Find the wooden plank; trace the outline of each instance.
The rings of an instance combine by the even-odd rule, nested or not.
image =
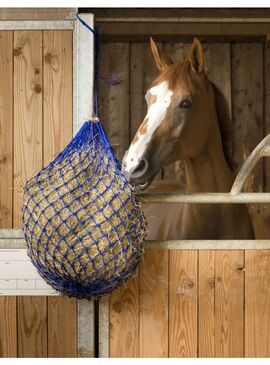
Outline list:
[[[244,274],[243,270],[244,266],[244,256],[243,251],[215,251],[215,276],[216,280],[215,287],[215,357],[243,357],[244,353],[243,343],[244,345]]]
[[[17,357],[17,320],[16,301],[16,297],[11,297],[5,296],[0,298],[0,357]]]
[[[48,357],[77,357],[77,300],[73,298],[71,299],[63,296],[58,298],[54,297],[48,297]]]
[[[47,164],[57,155],[72,138],[72,33],[69,31],[43,31],[43,38],[44,79],[44,102],[43,106],[44,114],[43,141],[44,163]],[[77,357],[77,304],[76,300],[63,297],[53,298],[48,296],[48,356],[53,357]]]
[[[204,43],[203,45],[204,53],[205,71],[207,75],[214,83],[218,88],[224,96],[227,102],[230,117],[232,114],[231,85],[232,85],[231,76],[231,48],[229,43]],[[232,134],[232,120],[231,124],[225,123],[227,129],[225,130],[227,137],[225,141],[223,137],[223,144],[226,158],[230,168],[233,168],[233,156],[232,135],[228,135],[227,136],[229,130]],[[221,122],[221,127],[224,123]],[[221,130],[221,137],[222,135],[222,128]]]
[[[46,165],[57,156],[57,155],[70,140],[72,136],[72,31],[43,31],[43,48],[44,70],[43,83],[44,81],[43,114],[44,121],[43,130],[43,137],[44,143],[43,147],[44,159],[44,164]]]
[[[105,127],[105,129],[112,144],[119,146],[118,153],[118,157],[121,159],[128,146],[129,132],[129,59],[129,43],[107,43],[101,45],[101,50],[102,56],[100,68],[100,74],[103,78],[99,84],[99,99],[100,117]]]
[[[0,30],[11,30],[24,31],[29,30],[27,31],[46,30],[61,30],[68,29],[73,30],[74,28],[74,21],[70,20],[58,21],[45,20],[41,22],[41,21],[36,20],[20,21],[10,21],[0,20]]]
[[[76,8],[0,8],[0,19],[3,20],[58,20],[71,19],[76,18]]]
[[[211,250],[206,251],[198,251],[199,258],[198,275],[199,282],[198,297],[199,300],[198,305],[198,357],[215,357],[215,251]]]
[[[93,36],[80,22],[76,22],[73,34],[73,134],[76,134],[84,121],[92,115],[93,103],[93,80],[94,58],[94,51],[93,53],[94,43]],[[78,342],[78,357],[95,357],[95,333],[94,314],[95,310],[93,301],[80,300],[77,307],[78,331],[77,330]],[[81,18],[89,25],[93,26],[94,21],[92,14],[81,14]]]
[[[98,326],[99,330],[98,341],[98,357],[101,358],[108,358],[109,356],[109,342],[110,331],[109,327],[110,323],[110,296],[108,295],[103,297],[99,298],[98,303]]]
[[[230,43],[204,43],[203,45],[204,53],[205,71],[208,76],[218,87],[224,95],[228,103],[229,109],[231,113],[231,60]]]
[[[95,355],[94,351],[95,349],[95,337],[94,320],[95,310],[93,301],[89,301],[85,299],[80,299],[77,304],[77,309],[78,343],[78,358],[93,358]]]
[[[166,19],[160,22],[135,22],[106,22],[100,21],[96,24],[102,29],[101,40],[105,42],[111,41],[115,42],[119,41],[132,42],[144,42],[148,40],[150,35],[159,41],[191,42],[194,35],[203,40],[219,42],[227,41],[242,41],[246,40],[255,42],[256,41],[260,41],[262,42],[266,40],[266,35],[269,31],[269,23],[268,21],[260,23],[256,22],[242,23],[244,22],[214,22],[210,23],[196,22],[184,22],[179,19],[173,22],[166,21]]]
[[[140,350],[140,357],[168,357],[168,250],[159,250],[152,253],[148,251],[144,256],[144,259],[140,267]]]
[[[161,251],[156,253],[152,253],[148,252],[145,257],[145,263],[141,265],[140,282],[140,357],[168,357],[168,329],[167,286],[168,254]],[[139,126],[142,122],[147,112],[147,105],[145,99],[145,95],[147,90],[158,73],[151,51],[149,42],[145,43],[134,43],[130,45],[130,120],[129,143],[132,140]],[[157,45],[162,49],[162,44]],[[156,180],[160,179],[160,173]],[[161,279],[157,280],[157,275]]]
[[[29,178],[42,167],[42,31],[15,31],[14,34],[14,185],[13,216],[14,228],[21,228],[21,217],[22,195],[24,183]]]
[[[13,31],[1,31],[0,34],[0,228],[12,228],[12,203],[13,171],[13,111],[13,102],[12,104],[13,96]]]
[[[270,287],[269,282],[270,262],[269,258],[270,254],[270,250],[254,250],[245,252],[245,357],[270,357],[270,351],[269,345],[270,327],[269,318],[270,316]]]
[[[219,8],[211,9],[211,11],[207,8],[138,8],[95,8],[84,8],[83,11],[93,13],[97,19],[101,17],[104,18],[111,18],[148,17],[150,18],[155,17],[160,18],[163,22],[165,17],[173,18],[175,17],[194,18],[194,17],[203,19],[204,18],[213,18],[217,17],[225,19],[227,18],[231,19],[236,18],[247,18],[251,17],[260,18],[270,17],[270,9],[266,8],[261,9],[259,8]]]
[[[83,124],[93,116],[93,93],[94,89],[93,85],[94,81],[94,64],[95,60],[94,53],[94,36],[80,20],[74,23],[73,42],[73,133],[76,134]],[[94,29],[94,18],[92,14],[80,14],[80,19]]]
[[[264,134],[265,136],[270,133],[270,48],[265,46],[264,51]],[[269,204],[259,205],[262,211],[261,220],[263,220],[264,230],[264,234],[266,238],[270,237],[270,208]],[[264,182],[263,180],[264,187],[263,191],[268,192],[270,191],[270,157],[264,158],[263,162],[264,174]]]
[[[18,349],[18,357],[47,357],[47,324],[46,297],[35,297],[25,296],[23,297],[18,297],[17,300],[18,324],[17,327]]]
[[[100,68],[100,75],[103,77],[99,83],[99,99],[100,117],[105,127],[107,133],[113,146],[116,146],[117,157],[121,159],[128,146],[129,138],[129,44],[124,43],[101,44],[101,52],[102,56]],[[127,285],[118,290],[110,297],[110,357],[137,357],[139,354],[139,308],[138,300],[139,286],[139,278],[134,278],[127,283]]]
[[[238,171],[244,161],[256,146],[263,139],[263,45],[258,43],[237,43],[232,45],[232,97],[233,103],[232,107],[233,123],[233,148],[234,170]],[[261,192],[263,189],[263,165],[262,161],[257,164],[249,178],[244,190],[246,191]],[[262,207],[259,205],[250,205],[250,212],[253,222],[255,230],[256,238],[260,239],[265,237],[264,233],[266,228],[263,219]]]
[[[110,352],[110,357],[139,357],[139,277],[137,276],[127,282],[126,286],[123,286],[114,292],[110,297],[110,342],[109,346]]]
[[[21,227],[21,217],[22,191],[25,181],[41,168],[42,164],[42,31],[15,31],[14,34],[14,185],[13,210],[13,226],[17,228]],[[19,297],[17,305],[18,315],[18,357],[42,357],[47,356],[47,338],[46,297]]]
[[[174,250],[169,252],[169,260],[170,264],[169,269],[169,357],[197,357],[197,251],[188,250],[178,251]]]

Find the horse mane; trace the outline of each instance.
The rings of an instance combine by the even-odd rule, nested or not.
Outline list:
[[[227,162],[232,171],[234,169],[234,165],[232,155],[232,136],[233,126],[229,111],[228,103],[224,95],[221,91],[216,84],[211,81],[211,84],[213,88],[215,96],[215,103],[218,120],[221,136],[224,155]]]

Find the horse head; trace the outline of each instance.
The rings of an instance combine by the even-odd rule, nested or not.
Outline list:
[[[211,127],[212,114],[215,113],[214,98],[214,93],[212,85],[204,71],[203,52],[202,46],[198,39],[194,38],[188,58],[174,63],[163,51],[159,50],[154,41],[150,40],[151,48],[159,74],[145,95],[148,108],[146,116],[138,129],[132,142],[123,159],[122,166],[123,171],[130,181],[138,185],[141,189],[145,189],[152,181],[161,168],[173,162],[194,157],[200,154],[207,142]]]

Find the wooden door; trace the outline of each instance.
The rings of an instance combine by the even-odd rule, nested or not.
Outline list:
[[[21,228],[21,215],[22,189],[25,181],[57,155],[72,137],[72,30],[16,30],[14,31],[0,31],[0,191],[0,228]],[[0,297],[0,357],[77,357],[77,300],[61,297]]]
[[[267,341],[270,331],[269,302],[270,298],[269,285],[269,250],[205,250],[152,250],[147,252],[137,276],[109,297],[109,333],[108,344],[110,357],[269,357],[269,348]],[[223,92],[227,99],[233,121],[233,138],[231,142],[231,152],[234,163],[234,171],[237,172],[248,155],[269,130],[269,82],[270,78],[269,51],[262,42],[248,42],[209,42],[204,45],[206,72]],[[106,124],[107,132],[114,143],[122,146],[121,156],[133,137],[145,114],[146,106],[143,95],[157,73],[150,51],[149,43],[132,40],[128,42],[106,41],[102,46],[102,57],[101,74],[106,77],[117,76],[119,82],[108,85],[100,84],[101,106],[102,119]],[[249,192],[269,191],[269,160],[258,164],[245,188]],[[269,238],[269,207],[265,205],[250,205],[250,211],[254,224],[257,238]],[[161,41],[160,46],[174,59],[185,57],[190,44],[172,41]],[[177,179],[181,174],[181,165],[176,164],[164,169],[161,178]]]

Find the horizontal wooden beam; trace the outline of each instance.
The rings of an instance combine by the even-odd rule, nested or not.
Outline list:
[[[20,229],[0,229],[0,239],[23,239],[24,237],[23,231]]]
[[[270,23],[270,18],[264,17],[266,18],[250,18],[246,17],[242,18],[234,17],[231,18],[225,17],[169,17],[97,17],[95,22],[106,23],[165,23],[163,22],[170,23],[206,23],[204,24],[211,23],[237,23],[242,24],[257,23]]]
[[[256,22],[244,23],[222,22],[202,23],[204,22],[171,22],[164,20],[161,22],[135,22],[130,22],[127,20],[124,22],[116,22],[98,21],[96,23],[100,28],[100,37],[101,41],[128,41],[149,41],[149,37],[152,36],[156,41],[176,40],[186,42],[190,42],[195,35],[203,41],[238,41],[242,40],[251,41],[265,41],[270,31],[270,25],[269,21],[264,23]]]
[[[26,247],[26,243],[24,239],[6,238],[7,239],[0,238],[0,250],[7,249],[25,249]]]
[[[55,20],[76,19],[77,8],[0,8],[0,20]]]
[[[149,18],[154,17],[164,18],[173,17],[185,17],[189,18],[193,17],[202,18],[215,18],[219,17],[228,18],[261,18],[270,17],[270,8],[240,8],[236,9],[228,8],[216,8],[210,10],[206,8],[78,8],[78,11],[84,13],[89,12],[94,14],[96,18],[102,17],[103,18],[128,18],[134,17],[138,18],[145,17]]]
[[[46,20],[42,21],[38,20],[34,20],[30,21],[31,20],[15,21],[10,21],[0,20],[0,30],[69,30],[67,29],[73,30],[74,26],[74,21],[72,20]]]
[[[270,240],[163,240],[165,241],[157,240],[146,240],[145,245],[146,249],[212,249],[270,249]],[[18,230],[15,233],[14,237],[12,237],[12,230],[0,230],[0,249],[8,249],[25,248],[26,244],[23,236],[23,232]],[[4,237],[3,231],[10,231],[11,234],[4,234],[9,237],[2,238]]]

